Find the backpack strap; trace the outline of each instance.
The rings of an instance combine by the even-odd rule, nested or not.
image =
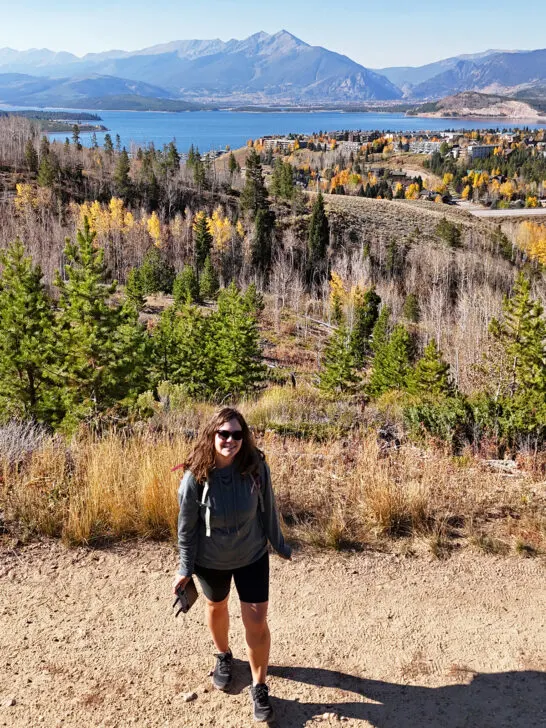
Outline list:
[[[211,528],[210,521],[211,515],[210,499],[207,500],[207,498],[210,488],[209,480],[207,479],[204,484],[201,496],[201,501],[200,505],[203,505],[205,508],[205,522],[206,536],[209,537],[211,536]]]

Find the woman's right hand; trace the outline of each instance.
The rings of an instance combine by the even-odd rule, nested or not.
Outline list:
[[[172,584],[173,592],[175,595],[178,588],[184,588],[190,580],[190,577],[184,576],[177,573],[174,578]]]

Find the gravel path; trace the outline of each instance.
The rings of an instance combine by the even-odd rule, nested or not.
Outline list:
[[[273,642],[270,682],[279,728],[343,724],[380,728],[530,728],[546,726],[546,598],[544,561],[530,559],[491,557],[464,552],[445,561],[374,554],[337,554],[304,550],[289,564],[273,558],[270,620]],[[117,546],[105,551],[68,550],[55,542],[0,553],[0,726],[34,728],[40,726],[85,728],[138,726],[238,728],[253,725],[248,692],[249,677],[237,600],[231,597],[232,647],[237,658],[235,682],[231,695],[212,690],[208,676],[213,654],[198,603],[187,616],[174,619],[171,608],[170,584],[177,557],[169,545],[144,543]],[[186,694],[195,692],[196,698],[185,703]]]

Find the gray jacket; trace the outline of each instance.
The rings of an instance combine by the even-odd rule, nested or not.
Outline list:
[[[259,559],[266,552],[268,541],[279,555],[287,559],[291,557],[291,549],[284,541],[280,525],[271,483],[270,470],[263,461],[260,465],[260,479],[254,482],[251,476],[242,476],[235,465],[213,470],[208,479],[209,488],[200,485],[190,471],[185,472],[178,491],[179,506],[178,531],[178,542],[180,557],[179,575],[189,576],[193,574],[195,564],[208,568],[223,569],[233,569],[248,565]]]

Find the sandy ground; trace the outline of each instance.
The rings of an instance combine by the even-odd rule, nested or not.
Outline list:
[[[270,621],[273,643],[269,681],[279,728],[341,724],[382,728],[530,728],[546,726],[546,568],[542,560],[485,556],[465,552],[445,561],[374,554],[336,554],[300,551],[291,564],[273,558]],[[0,552],[0,726],[33,728],[37,726],[105,727],[146,726],[238,728],[253,725],[247,687],[249,680],[237,600],[232,595],[232,649],[238,659],[233,689],[229,695],[212,690],[208,674],[213,662],[213,650],[202,622],[202,599],[186,617],[173,618],[169,583],[177,560],[171,546],[146,543],[118,546],[105,551],[67,550],[56,542]],[[184,695],[194,691],[197,699],[185,703]]]

